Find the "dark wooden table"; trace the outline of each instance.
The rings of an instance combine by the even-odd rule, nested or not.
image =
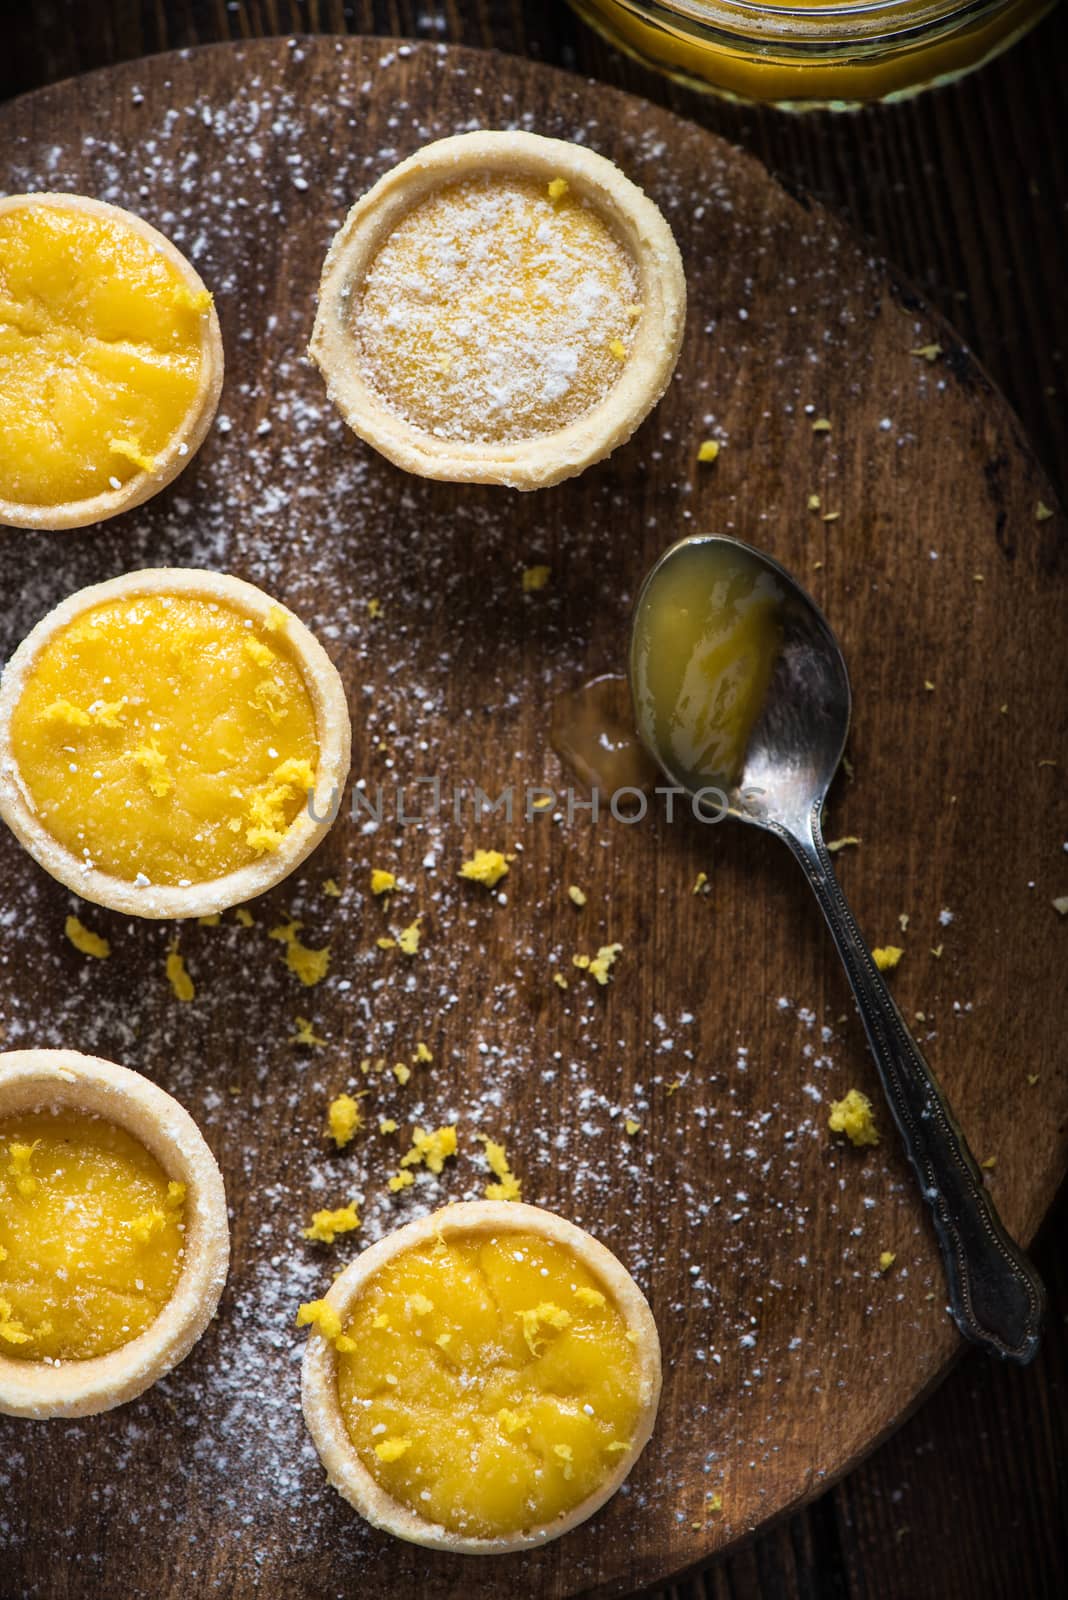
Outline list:
[[[557,0],[443,0],[244,4],[241,0],[81,0],[77,5],[39,0],[22,13],[0,59],[0,99],[95,67],[192,43],[294,31],[342,31],[427,37],[521,53],[613,82],[673,108],[755,151],[788,184],[816,194],[873,239],[959,327],[1017,410],[1062,494],[1068,427],[1063,366],[1068,317],[1063,264],[1068,250],[1068,180],[1063,129],[1063,88],[1068,59],[1055,15],[1009,55],[963,85],[891,111],[791,119],[702,99],[667,84],[608,50]],[[893,1600],[1044,1596],[1060,1592],[1068,1554],[1066,1351],[1068,1276],[1059,1242],[1068,1214],[1065,1196],[1050,1217],[1034,1252],[1050,1293],[1049,1329],[1037,1363],[1022,1373],[967,1355],[937,1393],[858,1470],[801,1513],[671,1592],[678,1597]],[[15,1600],[1,1572],[0,1600]]]

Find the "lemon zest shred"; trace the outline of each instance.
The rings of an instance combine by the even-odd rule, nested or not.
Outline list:
[[[484,1192],[487,1199],[505,1202],[518,1201],[521,1197],[521,1182],[511,1170],[506,1150],[503,1144],[495,1142],[487,1136],[480,1134],[479,1139],[483,1142],[486,1160],[497,1181],[486,1185]]]
[[[341,1149],[351,1142],[363,1124],[363,1118],[357,1099],[346,1093],[341,1093],[329,1103],[327,1122],[328,1131],[334,1140],[336,1148]]]
[[[362,1225],[354,1204],[351,1202],[334,1210],[326,1209],[314,1212],[310,1226],[302,1230],[302,1237],[309,1241],[333,1244],[337,1235],[357,1229]]]
[[[184,959],[178,950],[178,940],[176,936],[166,955],[165,972],[175,997],[179,1002],[187,1003],[194,1000],[196,992],[195,984],[185,965]]]
[[[110,955],[111,949],[109,941],[104,937],[95,933],[87,927],[74,915],[68,915],[65,921],[64,928],[65,935],[75,949],[84,955],[98,959],[107,959]]]

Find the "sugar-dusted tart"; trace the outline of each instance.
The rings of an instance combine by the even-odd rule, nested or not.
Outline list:
[[[218,404],[223,376],[223,346],[212,297],[194,268],[174,245],[143,219],[116,206],[78,195],[36,192],[0,198],[0,524],[32,529],[68,529],[102,521],[145,501],[171,481],[188,463],[206,437]]]
[[[310,352],[323,373],[331,399],[353,431],[399,466],[424,477],[534,489],[557,483],[603,458],[629,437],[662,395],[677,361],[685,318],[685,279],[676,241],[658,207],[610,161],[585,147],[520,131],[467,133],[428,145],[389,171],[353,207],[326,255]]]
[[[661,1388],[660,1346],[651,1311],[636,1283],[615,1256],[579,1227],[549,1212],[521,1203],[475,1202],[452,1205],[398,1230],[364,1251],[333,1283],[322,1300],[302,1307],[298,1321],[314,1323],[303,1361],[304,1416],[331,1483],[372,1525],[417,1544],[469,1554],[497,1554],[538,1546],[572,1529],[599,1509],[619,1488],[651,1435]]]
[[[49,612],[15,651],[0,681],[0,814],[39,864],[87,901],[148,918],[180,918],[216,912],[260,894],[290,873],[325,835],[339,807],[349,767],[350,723],[342,681],[320,644],[294,614],[249,583],[208,570],[165,568],[133,572],[80,591]]]
[[[224,1185],[214,1158],[194,1121],[176,1100],[135,1071],[73,1051],[41,1049],[0,1054],[0,1414],[31,1418],[85,1416],[133,1399],[182,1360],[211,1321],[225,1282],[230,1250]]]

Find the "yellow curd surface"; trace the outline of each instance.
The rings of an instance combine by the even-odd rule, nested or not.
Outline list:
[[[175,266],[122,218],[99,215],[42,202],[0,212],[0,498],[36,507],[83,500],[119,488],[142,470],[148,470],[181,429],[198,393],[204,320],[210,314],[211,296],[192,292]]]
[[[563,177],[549,181],[491,176],[451,184],[416,206],[385,241],[370,265],[354,313],[364,376],[406,421],[442,438],[485,443],[528,439],[565,426],[605,398],[623,370],[641,314],[635,264],[598,213],[575,196]]]
[[[387,1264],[364,1288],[338,1341],[338,1388],[345,1425],[364,1466],[387,1492],[419,1516],[469,1538],[498,1538],[550,1521],[573,1508],[604,1483],[630,1447],[640,1414],[638,1357],[622,1316],[597,1279],[565,1248],[531,1234],[457,1236],[412,1249]]]
[[[640,601],[635,626],[633,682],[638,723],[667,761],[672,773],[695,789],[704,785],[728,788],[740,775],[748,742],[763,706],[782,639],[780,613],[783,591],[770,573],[741,550],[714,543],[690,547],[664,566],[651,580]]]
[[[119,879],[173,885],[212,880],[277,849],[313,787],[318,753],[314,708],[305,681],[282,632],[215,600],[182,593],[117,598],[95,606],[52,637],[37,656],[11,719],[12,747],[21,777],[47,830],[70,851]]]
[[[170,1179],[140,1141],[119,1127],[83,1113],[32,1114],[0,1120],[0,1356],[18,1360],[81,1359],[106,1355],[145,1331],[171,1297],[182,1267],[185,1186]]]

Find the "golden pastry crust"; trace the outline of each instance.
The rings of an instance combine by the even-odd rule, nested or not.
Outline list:
[[[199,569],[163,568],[132,572],[76,592],[44,617],[16,649],[0,679],[0,815],[39,865],[85,900],[122,912],[152,919],[186,918],[216,913],[262,894],[290,874],[326,835],[337,813],[349,771],[351,728],[345,692],[338,672],[318,641],[296,616],[258,588],[231,576]],[[36,658],[47,641],[86,611],[106,601],[154,594],[190,594],[221,602],[266,625],[282,616],[285,636],[301,669],[314,708],[319,752],[313,801],[301,809],[277,850],[220,877],[187,886],[139,884],[88,866],[43,827],[20,774],[12,746],[11,726],[13,714]]]
[[[104,1118],[128,1131],[146,1147],[170,1177],[186,1185],[185,1259],[174,1293],[150,1327],[127,1344],[98,1358],[48,1363],[0,1357],[0,1414],[36,1419],[93,1415],[133,1399],[184,1359],[213,1317],[226,1279],[229,1259],[229,1232],[225,1194],[220,1170],[196,1123],[176,1100],[138,1073],[107,1061],[68,1050],[31,1049],[0,1054],[0,1117],[54,1108],[82,1111]]]
[[[519,131],[467,133],[429,144],[385,174],[353,207],[331,245],[322,270],[318,306],[309,352],[323,374],[331,401],[354,432],[402,469],[425,477],[460,482],[493,483],[527,490],[554,485],[607,456],[630,436],[663,394],[676,364],[684,330],[686,294],[682,261],[670,228],[656,205],[609,160],[580,145]],[[616,383],[602,400],[564,428],[526,440],[484,444],[440,438],[409,423],[390,408],[359,371],[358,350],[349,326],[354,296],[385,240],[414,207],[445,185],[488,173],[510,178],[565,179],[571,191],[598,211],[634,261],[643,311],[631,351]]]
[[[206,437],[218,407],[224,375],[223,341],[214,302],[203,322],[200,369],[197,392],[183,422],[149,471],[140,470],[119,488],[84,499],[48,505],[28,505],[0,498],[0,525],[35,530],[60,530],[78,528],[106,520],[147,501],[173,480],[190,463]],[[116,206],[85,196],[63,193],[45,192],[10,196],[0,199],[0,214],[25,207],[46,205],[118,220],[134,230],[175,268],[193,294],[208,292],[201,278],[187,258],[162,234],[137,215]]]
[[[499,1538],[466,1538],[422,1518],[386,1492],[364,1466],[347,1432],[338,1396],[337,1358],[334,1346],[315,1326],[310,1332],[302,1366],[302,1401],[305,1420],[331,1484],[374,1526],[406,1541],[455,1553],[496,1555],[537,1547],[559,1537],[590,1517],[613,1496],[633,1467],[653,1431],[661,1388],[661,1363],[659,1339],[649,1304],[619,1259],[583,1229],[553,1213],[519,1202],[476,1201],[453,1204],[402,1227],[368,1248],[336,1278],[324,1298],[344,1321],[365,1283],[392,1258],[443,1236],[514,1232],[535,1234],[572,1252],[603,1284],[633,1334],[640,1373],[640,1414],[632,1445],[601,1486],[583,1501],[555,1521]]]

